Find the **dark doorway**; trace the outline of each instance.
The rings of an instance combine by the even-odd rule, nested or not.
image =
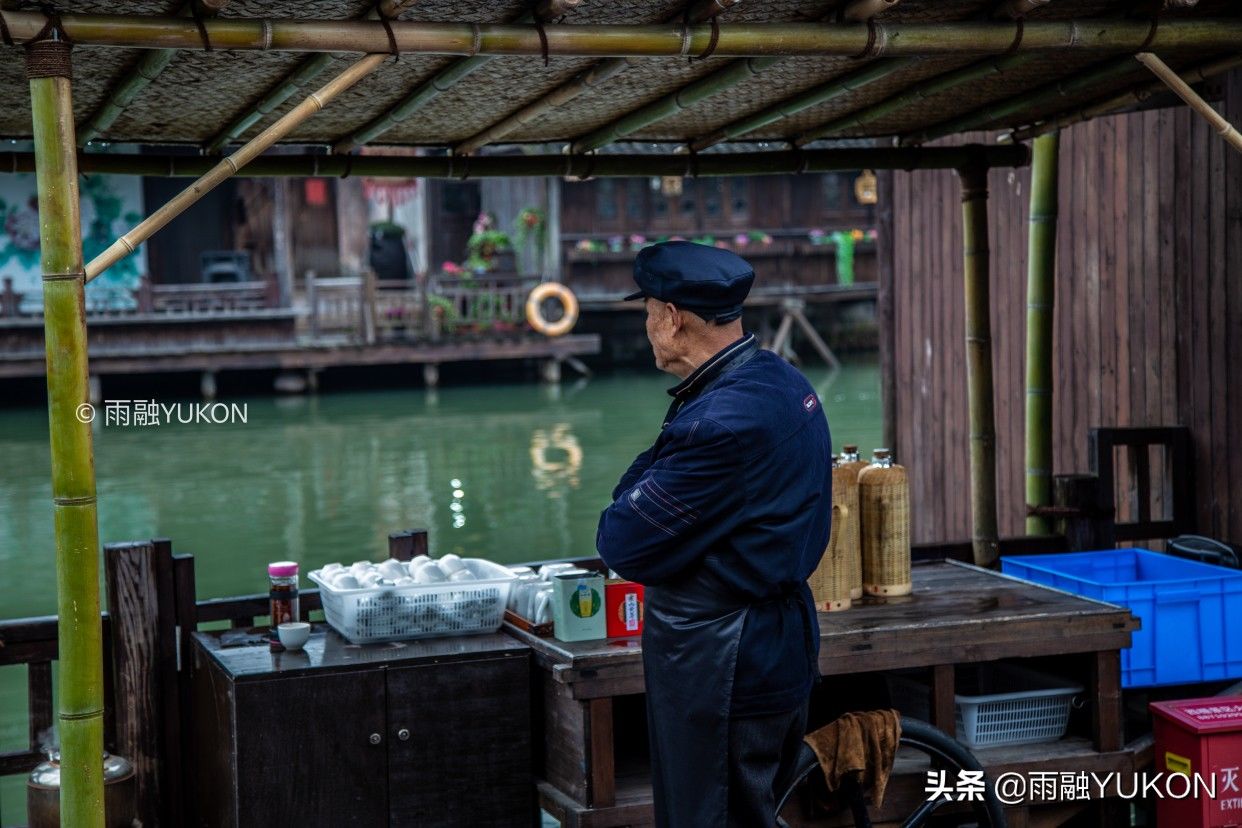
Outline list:
[[[206,194],[195,204],[173,220],[147,243],[147,266],[152,282],[156,284],[197,283],[201,281],[200,256],[205,251],[234,249],[233,229],[238,198],[237,181],[228,180]],[[176,178],[149,178],[143,178],[143,195],[148,215],[186,188],[184,180]]]
[[[466,246],[481,208],[480,185],[474,181],[463,182],[428,179],[429,237],[429,269],[435,273],[445,261],[462,262],[466,257]]]

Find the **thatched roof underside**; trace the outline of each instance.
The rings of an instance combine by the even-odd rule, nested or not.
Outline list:
[[[102,141],[205,145],[308,58],[291,52],[182,51],[100,137]],[[599,60],[553,56],[546,68],[539,56],[496,57],[414,115],[374,140],[374,145],[427,145],[452,147],[543,96]],[[964,114],[1080,76],[1118,56],[1078,51],[1062,53],[1033,53],[1021,65],[913,102],[858,127],[844,127],[826,138],[879,138],[914,135]],[[566,143],[730,64],[733,58],[714,57],[692,62],[679,58],[641,58],[636,66],[505,136],[504,143]],[[861,68],[866,62],[854,59],[791,57],[753,77],[629,135],[629,140],[686,143],[799,93]],[[332,144],[387,111],[435,73],[460,58],[409,54],[389,62],[292,133],[285,144]],[[843,116],[883,102],[937,76],[993,58],[944,55],[926,58],[866,86],[737,137],[746,141],[789,140]],[[86,46],[75,48],[74,107],[79,126],[90,120],[144,54],[143,50]],[[354,19],[364,16],[373,4],[354,0],[234,0],[221,16],[248,18]],[[401,15],[401,21],[513,22],[530,7],[524,0],[419,0]],[[565,20],[566,24],[654,23],[679,18],[689,0],[586,0]],[[1136,61],[1131,72],[987,125],[993,127],[1021,126],[1103,100],[1123,91],[1152,83],[1152,76]],[[27,139],[31,130],[21,49],[0,47],[0,137]],[[749,22],[801,22],[826,19],[840,3],[835,0],[746,0],[720,17],[721,25]],[[987,20],[997,0],[905,0],[882,17],[885,23]],[[1054,0],[1031,14],[1031,19],[1131,18],[1148,14],[1152,4],[1125,0]],[[61,12],[173,15],[182,7],[180,0],[123,0],[119,2],[68,0],[57,5]],[[1228,0],[1202,0],[1195,8],[1166,12],[1167,17],[1238,17],[1242,9]],[[1176,69],[1191,68],[1225,55],[1196,52],[1161,54]],[[249,129],[245,139],[269,124],[302,98],[301,93]],[[311,89],[358,56],[339,55]]]

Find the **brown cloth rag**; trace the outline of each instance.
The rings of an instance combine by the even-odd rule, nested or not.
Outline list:
[[[863,790],[872,789],[872,804],[877,807],[881,806],[899,742],[901,730],[899,713],[894,710],[878,710],[856,713],[846,713],[831,723],[807,735],[804,739],[818,757],[829,792],[837,791],[843,777],[854,772],[860,772],[859,782]]]

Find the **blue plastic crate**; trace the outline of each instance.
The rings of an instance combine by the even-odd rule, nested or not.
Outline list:
[[[1122,687],[1140,687],[1242,678],[1242,572],[1141,549],[1131,548],[1079,553],[1002,557],[1002,571],[1009,575],[1128,608],[1141,622],[1141,629],[1133,633],[1131,648],[1121,651]]]

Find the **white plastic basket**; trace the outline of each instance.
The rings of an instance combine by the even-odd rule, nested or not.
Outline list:
[[[461,561],[476,576],[476,580],[400,586],[380,586],[352,589],[337,589],[322,579],[320,569],[310,572],[308,577],[320,587],[321,599],[327,622],[347,639],[356,644],[456,635],[495,633],[501,625],[511,586],[516,578],[507,568],[483,559],[466,558]]]
[[[1032,744],[1059,740],[1066,733],[1074,697],[1083,692],[1083,688],[1030,669],[1010,664],[997,663],[979,665],[974,673],[964,670],[958,690],[966,690],[955,695],[956,738],[968,747]],[[927,721],[930,710],[930,687],[907,676],[891,674],[887,677],[891,701],[905,715]]]

